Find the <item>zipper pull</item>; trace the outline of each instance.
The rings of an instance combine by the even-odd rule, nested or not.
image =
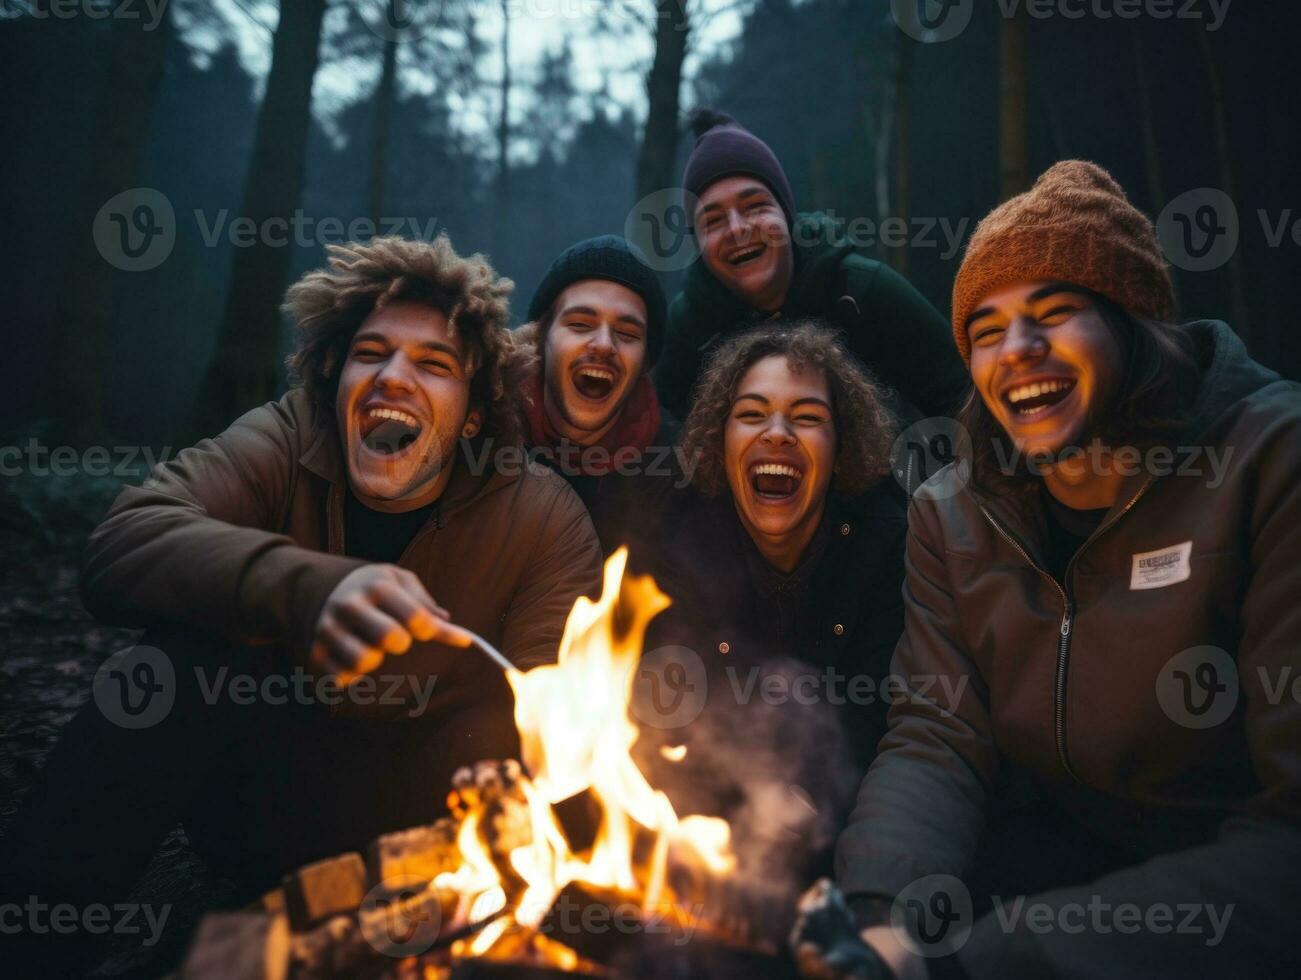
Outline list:
[[[1060,629],[1060,634],[1064,639],[1070,635],[1072,621],[1072,609],[1069,603],[1065,607]]]

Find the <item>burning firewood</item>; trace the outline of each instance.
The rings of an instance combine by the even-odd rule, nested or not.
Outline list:
[[[371,881],[382,884],[387,881],[406,882],[413,880],[432,881],[438,874],[454,870],[461,860],[456,843],[456,822],[450,818],[443,818],[434,823],[384,835],[377,839],[368,850],[367,870]]]
[[[334,915],[354,909],[360,904],[367,890],[367,880],[365,866],[359,854],[349,853],[306,866],[286,878],[282,885],[287,909],[291,923],[296,930],[305,928]]]
[[[254,912],[211,913],[201,921],[190,951],[179,975],[182,980],[284,980],[288,973],[290,958],[290,935],[288,923],[283,915],[270,915]]]
[[[520,673],[477,638],[475,643],[504,668],[513,691],[523,761],[484,761],[456,772],[448,799],[451,816],[434,824],[385,835],[370,846],[365,862],[355,853],[304,867],[255,906],[256,923],[287,922],[293,928],[292,963],[295,979],[337,976],[432,980],[455,976],[544,975],[556,970],[611,977],[698,976],[689,964],[700,956],[723,963],[708,975],[766,974],[779,962],[757,938],[770,934],[768,927],[746,934],[753,910],[739,901],[728,882],[736,866],[727,823],[715,817],[679,816],[667,794],[651,785],[630,754],[639,733],[627,710],[646,625],[669,602],[649,577],[622,578],[627,554],[621,550],[607,562],[604,592],[597,603],[583,597],[575,602],[555,664]],[[653,969],[647,958],[671,969]]]

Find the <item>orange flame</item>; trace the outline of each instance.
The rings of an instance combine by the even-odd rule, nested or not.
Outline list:
[[[624,577],[628,552],[622,547],[606,561],[602,596],[595,602],[580,596],[568,617],[556,664],[507,674],[515,696],[515,716],[527,776],[519,784],[527,801],[532,840],[509,851],[510,865],[527,886],[521,895],[506,899],[501,878],[477,836],[477,814],[468,813],[457,836],[463,863],[455,872],[440,875],[434,885],[456,891],[472,914],[492,912],[511,900],[510,919],[521,926],[536,927],[566,884],[580,882],[639,896],[645,908],[665,900],[665,867],[670,847],[688,847],[711,873],[724,876],[735,868],[727,822],[702,815],[679,818],[666,794],[651,787],[630,754],[639,732],[627,711],[648,622],[670,604],[650,576]],[[585,791],[600,805],[600,821],[594,844],[582,857],[572,852],[552,806]],[[506,915],[460,952],[482,956],[505,929]],[[653,836],[649,861],[638,869],[633,858],[638,829]]]

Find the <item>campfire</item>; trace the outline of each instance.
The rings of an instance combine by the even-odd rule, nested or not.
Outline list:
[[[387,835],[372,844],[368,858],[348,854],[301,869],[251,911],[207,916],[201,926],[182,976],[330,976],[422,977],[547,976],[556,973],[643,977],[676,961],[668,976],[753,974],[754,959],[775,962],[773,910],[732,885],[737,868],[728,823],[716,817],[678,814],[669,795],[651,785],[630,754],[639,732],[628,711],[647,624],[670,603],[649,576],[626,576],[626,549],[608,559],[600,600],[578,599],[569,615],[556,663],[524,672],[509,667],[522,760],[485,760],[456,774],[448,800],[451,815],[431,825]],[[685,756],[681,748],[661,751],[672,762]],[[726,968],[705,967],[722,956],[730,958]]]

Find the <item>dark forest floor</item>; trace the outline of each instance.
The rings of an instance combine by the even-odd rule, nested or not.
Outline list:
[[[90,697],[92,681],[100,662],[136,641],[137,632],[98,625],[79,602],[76,571],[87,534],[99,520],[118,489],[118,481],[81,477],[5,477],[0,489],[0,837],[6,836],[24,796],[39,777],[41,768],[64,726]],[[139,937],[117,937],[95,977],[158,977],[172,968],[181,956],[201,912],[212,903],[213,889],[204,865],[190,852],[179,826],[161,845],[131,900],[173,905],[161,939],[154,947],[142,947]]]

